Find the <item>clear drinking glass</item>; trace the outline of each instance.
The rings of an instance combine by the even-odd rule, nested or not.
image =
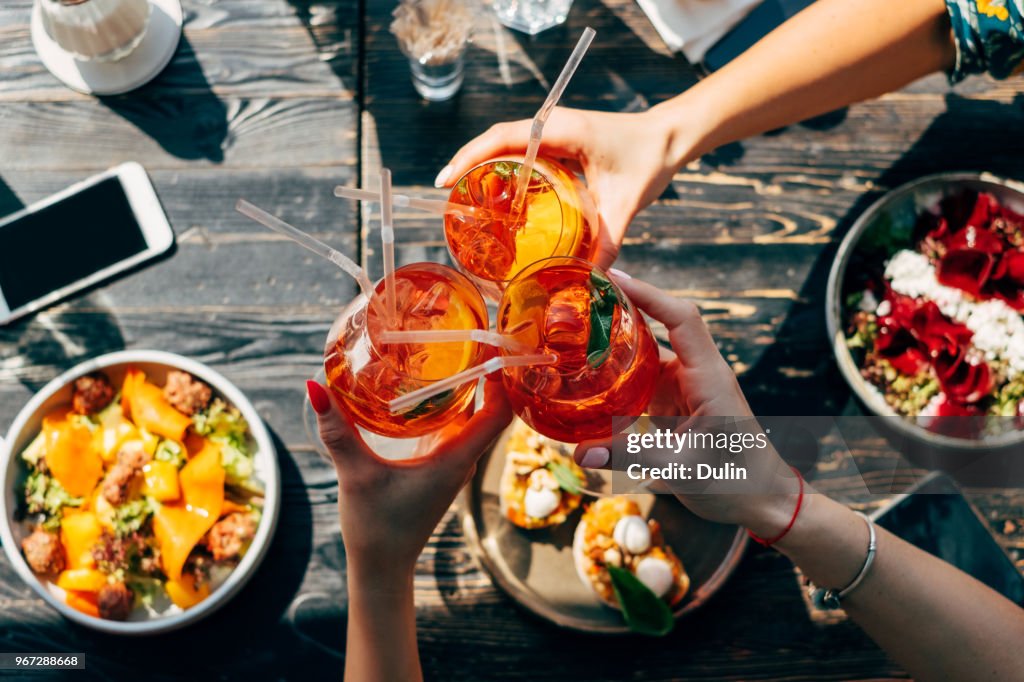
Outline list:
[[[39,6],[42,24],[48,35],[63,49],[81,61],[94,61],[111,62],[124,58],[137,47],[145,35],[151,11],[149,0],[36,0]]]
[[[553,256],[573,256],[589,260],[596,252],[599,221],[595,202],[581,179],[563,165],[549,158],[537,157],[519,220],[477,218],[449,213],[444,217],[446,242],[453,259],[473,280],[487,297],[497,301],[503,289],[518,272],[539,260]],[[491,210],[506,215],[510,213],[522,157],[500,157],[483,162],[470,170],[454,185],[449,198],[450,202]]]
[[[561,24],[565,22],[572,5],[573,0],[493,0],[493,8],[500,22],[507,27],[532,35]]]
[[[507,395],[515,413],[538,432],[560,442],[577,443],[586,439],[611,437],[615,417],[636,417],[645,412],[653,394],[660,369],[658,346],[646,321],[621,290],[604,272],[588,261],[570,257],[556,257],[538,261],[517,274],[504,291],[497,313],[497,331],[519,343],[516,354],[554,354],[559,359],[553,364],[506,368],[502,373]],[[513,352],[502,348],[503,356]]]
[[[464,76],[464,52],[459,54],[457,58],[449,62],[433,64],[424,62],[414,58],[410,58],[410,67],[414,88],[425,100],[438,102],[450,99],[456,94],[463,84]]]
[[[434,432],[456,419],[472,403],[476,383],[467,383],[398,413],[393,413],[388,405],[391,400],[467,369],[483,361],[484,347],[476,341],[428,344],[416,343],[384,344],[377,341],[377,334],[388,329],[408,331],[488,329],[488,312],[483,298],[470,280],[451,267],[425,262],[406,265],[395,270],[397,321],[390,326],[385,318],[384,281],[378,282],[372,302],[361,294],[344,310],[329,332],[324,361],[327,385],[355,423],[371,432],[392,438],[415,438]]]

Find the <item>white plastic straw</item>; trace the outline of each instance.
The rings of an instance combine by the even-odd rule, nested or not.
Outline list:
[[[507,218],[507,214],[482,208],[440,200],[425,199],[401,194],[392,194],[393,205],[400,208],[412,208],[441,215],[448,214],[456,214],[471,217],[486,219],[492,219]],[[369,190],[339,186],[333,190],[336,197],[367,202],[377,202],[381,199],[379,193]]]
[[[482,363],[444,379],[439,380],[428,386],[412,391],[389,402],[389,408],[393,414],[415,406],[430,398],[496,371],[510,367],[551,364],[557,361],[557,356],[553,354],[534,354],[532,355],[518,355],[494,357]]]
[[[392,198],[391,173],[389,169],[383,167],[380,172],[380,180],[381,184],[380,197],[382,211],[381,216],[381,229],[385,291],[385,300],[389,321],[389,326],[394,327],[397,319],[397,310],[395,268],[395,236],[392,215]]]
[[[533,119],[529,141],[524,160],[517,177],[516,189],[511,208],[511,216],[519,216],[540,145],[543,127],[551,112],[557,104],[597,33],[591,28],[587,26],[544,102]]]
[[[385,344],[403,344],[416,343],[420,344],[462,342],[474,341],[514,351],[522,349],[522,345],[511,337],[487,330],[477,329],[454,329],[452,330],[436,330],[382,331],[377,336],[379,342]]]
[[[337,265],[355,279],[363,293],[368,299],[372,299],[374,288],[365,270],[348,257],[335,249],[278,218],[244,199],[238,199],[235,207],[237,211],[270,229],[279,233],[291,239],[300,245]]]

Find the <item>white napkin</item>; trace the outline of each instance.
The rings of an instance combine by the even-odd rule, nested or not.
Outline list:
[[[674,51],[682,51],[690,63],[699,63],[707,51],[747,15],[762,0],[638,0],[641,9],[645,12],[664,41]]]

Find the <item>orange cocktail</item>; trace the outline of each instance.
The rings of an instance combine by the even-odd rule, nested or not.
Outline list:
[[[652,396],[659,371],[659,351],[649,326],[619,288],[598,267],[581,259],[560,257],[543,260],[525,268],[505,288],[498,310],[498,331],[517,340],[528,353],[553,353],[559,358],[555,364],[503,369],[504,383],[515,412],[537,431],[557,440],[573,443],[612,435],[612,417],[640,416],[645,411]]]
[[[417,263],[400,267],[395,271],[397,312],[393,325],[388,323],[383,281],[377,284],[372,303],[362,294],[346,308],[329,332],[324,361],[327,383],[346,411],[358,425],[378,434],[398,438],[417,437],[435,431],[451,421],[469,407],[474,395],[476,383],[466,384],[397,413],[391,413],[388,403],[393,399],[478,364],[483,359],[484,349],[478,342],[382,344],[378,337],[383,330],[468,330],[489,328],[486,305],[478,290],[469,279],[452,268],[434,263]]]
[[[497,298],[506,284],[524,268],[541,259],[553,256],[574,256],[591,260],[596,249],[597,213],[593,199],[579,178],[560,163],[539,157],[532,173],[523,207],[518,216],[510,215],[521,163],[519,159],[508,157],[488,161],[473,168],[456,183],[448,201],[484,209],[492,213],[477,217],[449,213],[445,217],[445,236],[452,258],[476,281],[485,294]]]

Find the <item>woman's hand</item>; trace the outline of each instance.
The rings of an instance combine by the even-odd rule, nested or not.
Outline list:
[[[751,412],[734,373],[721,355],[696,305],[689,301],[675,299],[653,286],[613,270],[612,276],[635,305],[666,327],[674,353],[662,348],[661,371],[654,397],[648,409],[650,416],[707,418],[722,417],[756,428]],[[690,494],[684,490],[675,491],[680,500],[695,513],[709,520],[744,525],[762,537],[771,537],[784,528],[792,514],[799,484],[788,465],[771,447],[753,452],[747,459],[752,491],[748,493],[724,493]],[[583,442],[576,447],[575,458],[578,463],[588,468],[604,468],[614,465],[610,456],[614,440]],[[687,452],[681,454],[648,452],[646,461],[653,465],[686,459],[691,465],[703,453]]]
[[[417,649],[413,589],[413,575],[417,558],[458,491],[471,477],[480,456],[512,419],[499,377],[486,380],[484,407],[467,419],[458,420],[430,438],[425,454],[413,460],[391,461],[381,459],[367,447],[355,427],[339,409],[331,393],[314,381],[307,382],[308,395],[318,418],[320,435],[334,461],[339,481],[339,508],[343,542],[346,550],[348,593],[348,618],[344,679],[366,682],[415,681],[423,679]]]
[[[656,199],[669,183],[675,171],[683,161],[676,150],[680,145],[679,134],[672,131],[665,118],[653,110],[641,113],[611,113],[560,108],[554,110],[545,125],[539,153],[565,162],[575,170],[582,170],[598,206],[600,216],[598,266],[608,267],[616,258],[627,228],[636,213]],[[508,154],[524,154],[529,139],[531,120],[496,124],[461,148],[438,176],[435,185],[449,187],[474,166],[489,159]]]
[[[411,575],[420,552],[457,493],[472,475],[479,457],[510,422],[511,412],[498,378],[490,378],[485,382],[485,405],[467,420],[436,435],[429,454],[409,460],[383,460],[367,447],[356,429],[339,409],[331,393],[314,381],[307,384],[312,405],[317,413],[321,437],[336,466],[339,483],[339,506],[342,533],[349,568],[380,579],[404,579]]]

